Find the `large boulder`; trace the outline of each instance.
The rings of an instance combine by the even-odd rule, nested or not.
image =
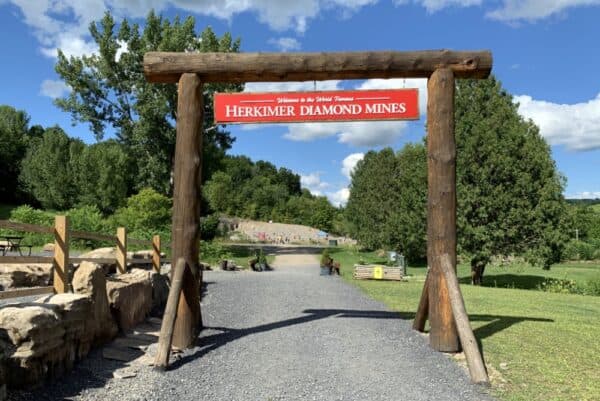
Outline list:
[[[63,361],[63,370],[70,370],[74,362],[82,358],[88,354],[94,338],[93,333],[86,329],[89,320],[91,309],[91,297],[86,294],[63,293],[39,298],[36,303],[59,306],[55,310],[58,314],[64,329]]]
[[[14,350],[6,362],[7,383],[9,387],[18,387],[39,382],[48,376],[53,376],[63,372],[66,349],[64,342],[65,330],[60,318],[59,306],[53,305],[19,304],[21,305],[9,306],[0,309],[0,328],[6,331]]]
[[[153,292],[152,287],[151,272],[139,269],[133,269],[129,272],[108,278],[107,283],[107,292],[110,308],[120,329],[123,331],[131,330],[139,323],[143,321],[150,312],[152,308],[152,302]]]
[[[51,282],[52,264],[0,264],[0,289],[5,290],[23,287],[47,286]]]
[[[90,296],[91,306],[91,311],[86,322],[86,330],[87,336],[92,338],[92,344],[96,345],[104,343],[110,340],[116,336],[118,329],[116,324],[112,317],[107,294],[107,283],[104,271],[101,265],[91,262],[82,262],[75,273],[72,281],[73,289],[76,293]]]
[[[104,248],[99,248],[79,255],[80,258],[108,259],[112,259],[112,261],[110,262],[97,263],[97,265],[101,266],[103,270],[105,275],[111,274],[116,272],[117,268],[116,259],[116,247],[106,247]],[[82,264],[78,267],[80,267],[86,262],[82,262]]]

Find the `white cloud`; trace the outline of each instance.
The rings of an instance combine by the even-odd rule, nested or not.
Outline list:
[[[301,186],[309,190],[313,195],[318,196],[323,196],[323,190],[327,189],[330,186],[329,183],[321,181],[320,172],[315,172],[305,175],[301,175],[300,180]]]
[[[338,142],[360,147],[367,147],[391,145],[399,139],[407,128],[407,123],[400,121],[379,121],[371,122],[360,121],[356,122],[301,123],[288,125],[288,130],[284,135],[285,138],[295,141],[310,141],[334,136],[338,136]]]
[[[504,0],[502,7],[487,13],[486,15],[493,19],[510,22],[515,21],[533,21],[546,18],[563,12],[570,8],[576,7],[600,5],[600,0],[546,0],[542,1],[538,0]]]
[[[567,195],[566,198],[571,199],[600,199],[600,191],[582,191],[584,192],[579,192],[573,195]]]
[[[465,7],[479,5],[482,3],[482,0],[412,0],[412,4],[413,3],[421,4],[428,12],[432,13],[451,6]],[[411,0],[396,0],[393,2],[397,5],[404,5],[411,2]]]
[[[341,173],[349,179],[351,179],[351,175],[356,166],[357,163],[364,158],[364,153],[354,153],[347,156],[342,162]]]
[[[342,188],[335,192],[331,192],[327,194],[327,196],[330,201],[333,205],[338,207],[343,206],[346,204],[349,198],[350,193],[349,189],[347,187],[343,188]]]
[[[70,91],[70,88],[63,81],[57,80],[44,80],[40,87],[40,94],[49,97],[53,99],[61,97]]]
[[[273,38],[267,41],[281,51],[286,52],[295,50],[299,50],[301,47],[300,43],[297,39],[290,37],[281,37],[277,39]]]
[[[573,104],[560,104],[534,99],[530,96],[515,96],[515,102],[519,102],[519,113],[525,117],[533,120],[540,128],[541,135],[545,137],[551,145],[563,145],[572,150],[588,150],[600,148],[600,92],[597,97],[586,102]]]

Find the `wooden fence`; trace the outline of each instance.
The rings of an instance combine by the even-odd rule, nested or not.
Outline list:
[[[143,240],[128,238],[126,228],[122,227],[117,228],[116,235],[112,235],[70,230],[68,216],[56,215],[54,227],[43,226],[0,220],[0,228],[24,232],[31,232],[45,234],[52,234],[54,238],[54,256],[0,256],[0,263],[47,263],[53,265],[53,286],[26,288],[7,291],[0,291],[0,300],[26,296],[69,292],[70,283],[70,263],[79,263],[85,261],[90,261],[98,263],[117,263],[117,274],[126,273],[127,263],[140,264],[152,264],[154,270],[160,273],[161,264],[162,260],[160,256],[161,246],[160,236],[155,235],[152,240]],[[71,238],[85,239],[110,242],[116,244],[116,258],[69,257],[69,243]],[[127,259],[127,243],[152,247],[152,259]]]

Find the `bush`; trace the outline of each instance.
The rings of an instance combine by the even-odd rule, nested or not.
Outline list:
[[[331,260],[330,253],[329,255],[329,250],[326,248],[325,248],[322,253],[320,261],[320,265],[321,267],[325,267],[328,266]]]
[[[70,226],[71,230],[79,231],[83,231],[95,233],[102,233],[113,234],[112,230],[110,230],[105,219],[97,206],[84,206],[70,209],[66,214],[70,220]],[[96,248],[102,246],[114,246],[114,244],[112,243],[81,239],[72,238],[72,245],[79,247]]]
[[[35,209],[27,205],[22,205],[12,210],[10,216],[10,220],[16,222],[52,227],[54,226],[55,214],[53,213]],[[3,230],[6,234],[15,235],[21,235],[24,237],[22,243],[28,245],[41,246],[46,243],[54,241],[54,237],[50,234],[43,234],[24,232],[17,232],[10,230]]]
[[[587,281],[585,288],[585,295],[600,296],[600,276],[595,278]]]
[[[200,257],[201,261],[209,263],[214,263],[224,259],[231,259],[232,257],[231,253],[226,250],[223,246],[217,243],[204,241],[200,241]]]
[[[558,279],[548,278],[538,286],[538,289],[542,291],[554,293],[579,294],[583,294],[583,290],[576,282],[572,280],[562,279]]]
[[[127,227],[131,231],[159,231],[169,229],[171,221],[171,199],[159,193],[152,189],[146,188],[127,199],[127,206],[118,209],[111,218],[111,225],[115,228],[119,226]]]
[[[563,258],[567,260],[592,260],[600,258],[600,243],[597,241],[587,241],[589,242],[578,240],[579,241],[573,240],[568,242],[566,246],[564,251]]]
[[[200,236],[202,240],[209,241],[213,240],[218,234],[219,217],[217,214],[213,214],[207,216],[200,219]]]

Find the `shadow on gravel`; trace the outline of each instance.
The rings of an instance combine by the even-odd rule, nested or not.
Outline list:
[[[203,356],[229,343],[249,335],[260,333],[309,322],[330,317],[351,318],[386,319],[402,319],[401,314],[396,312],[378,311],[350,310],[340,309],[311,309],[303,311],[307,315],[295,318],[244,329],[236,329],[221,327],[205,327],[204,330],[214,330],[222,332],[198,338],[198,343],[196,351],[191,353],[176,361],[170,366],[170,370],[179,368],[187,363]]]

